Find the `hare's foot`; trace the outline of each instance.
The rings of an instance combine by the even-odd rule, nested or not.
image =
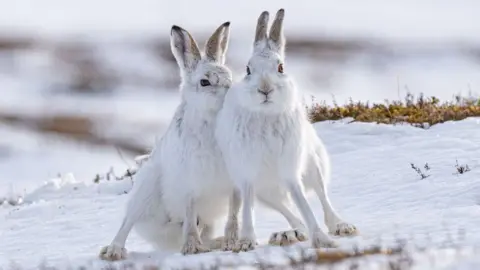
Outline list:
[[[238,223],[234,222],[227,224],[227,227],[225,231],[225,236],[223,240],[224,240],[222,244],[222,249],[225,251],[231,251],[234,249],[235,245],[238,240],[238,231],[239,231],[238,227]]]
[[[187,240],[184,244],[181,251],[184,255],[190,254],[194,254],[210,252],[211,251],[209,247],[203,245],[201,241],[193,236],[189,236]]]
[[[242,238],[238,240],[237,240],[232,251],[238,253],[243,251],[244,252],[249,251],[255,249],[255,247],[257,244],[255,239],[247,238]]]
[[[290,245],[300,242],[306,241],[308,239],[305,233],[304,233],[298,229],[294,229],[292,230],[284,231],[272,233],[272,234],[269,240],[269,245],[287,246]]]
[[[101,250],[99,256],[102,260],[114,261],[121,260],[125,259],[127,255],[127,252],[125,248],[116,244],[111,244],[108,246],[104,246]]]
[[[340,221],[330,226],[329,227],[329,233],[334,235],[337,236],[354,236],[359,234],[359,232],[356,227],[352,224]]]

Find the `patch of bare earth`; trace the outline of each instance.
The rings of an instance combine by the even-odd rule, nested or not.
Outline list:
[[[130,140],[126,139],[107,137],[101,135],[97,132],[98,128],[104,125],[108,122],[108,119],[97,118],[75,115],[28,115],[10,113],[0,112],[0,122],[48,134],[52,134],[61,135],[78,141],[96,145],[103,145],[115,147],[134,155],[141,155],[147,153],[148,149]]]

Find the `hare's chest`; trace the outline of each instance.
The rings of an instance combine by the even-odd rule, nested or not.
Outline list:
[[[277,158],[290,148],[295,147],[300,143],[302,136],[300,127],[283,119],[272,122],[266,121],[258,121],[261,123],[252,124],[249,126],[251,137],[245,140],[243,144],[251,144],[251,151],[257,153],[265,159],[273,159]]]
[[[204,134],[195,138],[184,143],[185,153],[184,152],[186,166],[191,167],[194,172],[198,173],[198,176],[202,175],[211,178],[215,174],[223,172],[223,163],[221,158],[221,154],[220,150],[217,145],[212,134]]]
[[[212,126],[207,132],[198,133],[197,136],[191,136],[192,139],[184,142],[185,154],[184,152],[185,162],[185,167],[189,169],[188,177],[192,178],[196,181],[193,185],[197,186],[196,189],[203,194],[210,192],[216,192],[216,189],[224,190],[226,185],[225,180],[227,174],[221,152],[216,141],[213,132],[214,130]],[[200,183],[195,179],[199,179]]]

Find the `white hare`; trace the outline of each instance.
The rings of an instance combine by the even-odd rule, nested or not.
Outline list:
[[[224,65],[229,35],[229,21],[219,27],[207,41],[204,54],[201,53],[194,39],[189,32],[178,26],[173,26],[171,30],[171,49],[180,68],[182,81],[180,86],[181,94],[181,101],[165,134],[157,143],[149,158],[140,157],[139,163],[143,163],[135,175],[135,184],[131,191],[124,218],[120,228],[110,245],[101,249],[100,258],[108,260],[118,260],[126,257],[125,242],[132,228],[135,228],[139,235],[159,249],[176,250],[186,254],[206,252],[220,244],[219,239],[212,239],[214,222],[227,213],[229,199],[233,184],[225,179],[228,175],[214,138],[214,127],[217,114],[223,103],[224,97],[232,82],[231,71]]]
[[[232,250],[236,252],[254,249],[256,241],[253,216],[255,196],[268,206],[280,212],[286,217],[292,228],[303,230],[304,224],[289,210],[290,198],[294,201],[306,224],[313,247],[333,247],[337,245],[319,226],[304,194],[304,187],[315,191],[322,202],[325,215],[325,222],[330,232],[339,235],[350,235],[356,232],[355,226],[343,222],[330,203],[326,191],[326,186],[330,171],[328,155],[322,143],[308,119],[294,83],[284,70],[284,61],[285,39],[283,33],[284,10],[280,9],[267,35],[269,13],[265,11],[259,17],[255,35],[253,53],[248,62],[247,73],[243,80],[233,85],[226,95],[223,107],[219,112],[215,134],[219,146],[223,154],[230,176],[236,186],[233,198],[237,197],[235,206],[230,207],[230,217],[225,236],[236,235],[232,230],[237,226],[231,226],[233,217],[239,212],[239,204],[243,204],[242,215],[243,222],[239,237]],[[297,230],[273,234],[269,243],[281,243],[284,237],[289,242],[301,241]]]

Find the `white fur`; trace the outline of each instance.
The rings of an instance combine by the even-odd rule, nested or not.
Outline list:
[[[295,85],[288,74],[279,72],[279,64],[284,64],[284,53],[285,41],[282,28],[284,10],[278,11],[269,36],[265,33],[268,22],[268,12],[263,12],[259,17],[253,53],[248,63],[248,68],[251,74],[247,74],[243,80],[233,86],[226,95],[223,107],[218,116],[215,136],[223,154],[228,170],[237,190],[241,194],[243,223],[240,233],[240,238],[233,251],[246,251],[254,248],[256,240],[253,217],[254,203],[254,194],[262,202],[283,214],[289,222],[292,228],[304,228],[304,224],[288,209],[292,198],[305,221],[313,247],[332,247],[336,245],[325,232],[320,229],[304,194],[304,188],[313,189],[321,200],[325,214],[325,221],[330,231],[336,232],[339,224],[344,224],[335,212],[328,199],[326,187],[330,172],[330,165],[327,152],[308,119]],[[355,226],[346,224],[345,225],[353,230]]]
[[[123,259],[126,255],[125,242],[132,228],[141,236],[157,248],[165,250],[181,251],[185,254],[204,252],[210,249],[208,245],[212,240],[213,225],[217,218],[224,216],[228,213],[228,202],[232,188],[231,181],[225,180],[228,176],[221,155],[214,138],[214,129],[217,113],[222,105],[225,94],[231,85],[232,77],[231,73],[224,63],[229,34],[228,29],[229,23],[224,23],[211,37],[204,54],[200,54],[196,43],[187,31],[177,26],[172,27],[171,40],[172,51],[180,67],[182,80],[180,88],[182,100],[166,132],[156,145],[148,159],[142,157],[142,165],[134,177],[135,183],[130,193],[125,215],[121,227],[110,245],[102,249],[100,257],[109,260]],[[203,87],[200,83],[200,79],[208,79],[211,85]],[[201,223],[197,227],[197,219]]]

